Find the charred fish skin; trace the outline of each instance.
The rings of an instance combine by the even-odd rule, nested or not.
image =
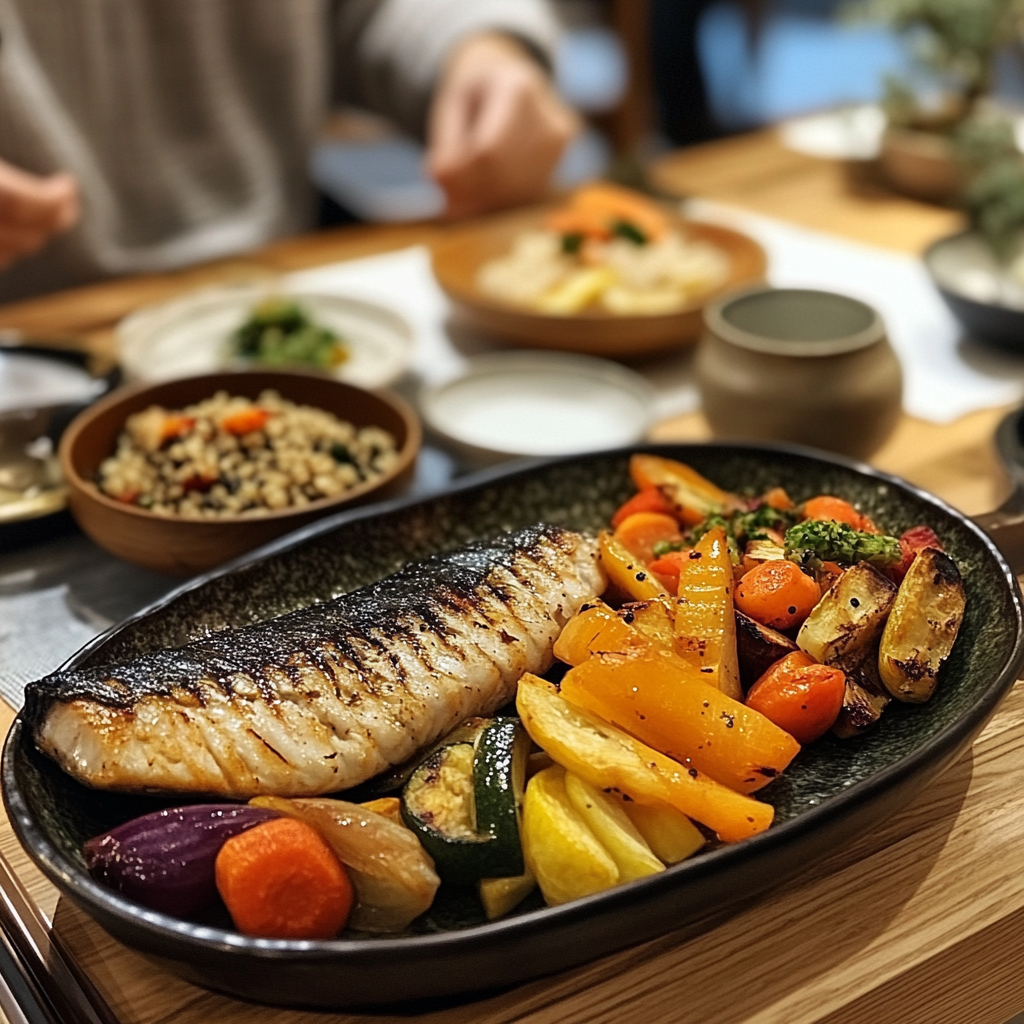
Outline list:
[[[81,783],[97,788],[141,793],[206,795],[243,799],[256,795],[310,796],[347,789],[406,759],[468,716],[489,714],[510,700],[522,672],[544,672],[552,661],[551,649],[565,622],[605,586],[595,540],[557,526],[535,526],[415,563],[373,585],[316,606],[119,665],[53,674],[26,687],[25,719],[38,747]]]

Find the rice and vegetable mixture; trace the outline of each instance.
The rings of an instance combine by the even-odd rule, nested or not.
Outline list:
[[[549,315],[573,315],[589,308],[619,315],[656,315],[676,312],[726,282],[730,268],[728,256],[712,244],[681,234],[658,206],[637,193],[611,185],[598,184],[578,189],[566,206],[550,212],[542,230],[524,232],[515,237],[510,252],[481,266],[478,276],[478,287],[496,299]]]
[[[290,402],[269,389],[254,400],[219,392],[211,398],[177,411],[154,406],[128,418],[114,454],[100,465],[97,484],[102,493],[123,502],[140,506],[162,515],[208,518],[230,515],[257,515],[336,496],[384,474],[396,463],[398,452],[394,436],[377,426],[358,428],[323,410]]]

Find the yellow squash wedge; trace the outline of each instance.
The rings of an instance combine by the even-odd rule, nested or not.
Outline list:
[[[626,813],[623,800],[603,792],[570,772],[565,777],[566,792],[574,807],[613,859],[619,871],[621,882],[629,881],[663,871],[665,867],[655,855]]]
[[[677,638],[677,652],[725,694],[738,702],[743,699],[737,654],[735,615],[733,599],[734,574],[724,529],[717,526],[703,536],[681,567],[675,622]]]
[[[522,821],[524,853],[529,870],[535,878],[548,905],[557,905],[598,892],[619,884],[619,871],[611,857],[578,813],[566,793],[564,769],[556,764],[534,776],[528,783],[524,799]]]
[[[551,683],[527,673],[520,681],[516,705],[528,733],[559,764],[598,788],[610,788],[638,803],[655,804],[667,803],[716,832],[723,841],[736,842],[768,829],[775,814],[772,807],[721,785],[694,768],[686,768],[585,710],[562,698]]]
[[[633,600],[640,601],[667,596],[667,592],[645,564],[629,552],[621,542],[610,531],[603,531],[599,537],[599,543],[602,567],[611,583]]]
[[[625,811],[652,851],[664,864],[672,865],[683,861],[701,849],[705,843],[704,835],[686,816],[667,804],[649,805],[630,802],[625,804]]]

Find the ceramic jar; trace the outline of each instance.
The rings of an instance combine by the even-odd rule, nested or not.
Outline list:
[[[696,371],[705,414],[716,436],[734,439],[795,442],[866,459],[889,437],[901,414],[902,373],[879,314],[868,305],[843,295],[818,290],[758,288],[723,297],[705,308],[705,331],[696,355]]]

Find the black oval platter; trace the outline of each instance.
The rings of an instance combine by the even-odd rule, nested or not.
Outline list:
[[[923,521],[934,527],[963,572],[969,600],[964,624],[936,697],[926,706],[890,708],[875,731],[849,742],[827,738],[801,753],[789,771],[758,795],[776,807],[776,822],[768,831],[741,844],[710,850],[657,875],[559,907],[545,908],[536,898],[505,919],[487,924],[471,898],[446,892],[410,933],[388,938],[349,935],[334,941],[259,940],[238,935],[219,920],[189,922],[148,911],[92,880],[80,854],[82,840],[153,806],[152,802],[87,790],[36,751],[16,721],[3,751],[3,797],[18,837],[49,880],[117,938],[196,984],[255,1001],[309,1008],[367,1006],[473,993],[557,972],[746,903],[901,808],[932,778],[960,755],[988,720],[1024,666],[1021,599],[1015,578],[989,539],[971,521],[933,497],[869,468],[802,449],[706,444],[643,447],[685,461],[724,487],[752,493],[780,483],[798,500],[827,491],[853,500],[891,534]],[[319,602],[385,576],[407,561],[481,537],[541,521],[596,531],[633,489],[627,474],[628,450],[498,468],[468,479],[440,496],[345,512],[320,522],[176,590],[169,597],[103,635],[72,658],[66,668],[115,661]]]

